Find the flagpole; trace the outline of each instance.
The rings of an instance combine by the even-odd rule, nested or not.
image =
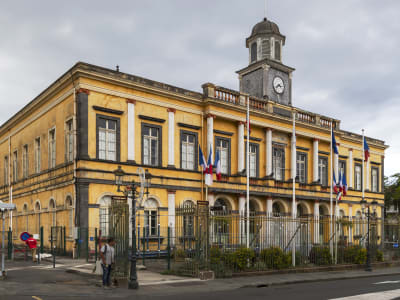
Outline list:
[[[332,141],[333,137],[333,122],[331,119],[331,129],[330,148],[330,180],[331,178],[330,187],[330,250],[332,257],[333,255],[333,249],[332,240],[333,228],[332,224],[333,218],[333,155],[332,151],[333,149]]]
[[[246,246],[248,249],[250,245],[249,242],[250,223],[249,220],[250,215],[249,210],[249,171],[250,167],[249,156],[249,149],[250,131],[249,124],[250,126],[249,113],[249,95],[247,98],[247,139],[246,143],[247,147],[246,152],[246,178],[247,176],[246,185],[246,205],[247,209],[246,236]]]
[[[362,129],[362,203],[364,203],[365,196],[364,193],[364,178],[365,176],[364,171],[365,155],[364,138],[365,140],[364,129]],[[363,222],[364,224],[363,228],[365,231],[365,222]],[[363,217],[364,219],[364,215],[363,213]],[[368,238],[369,240],[369,237]]]
[[[293,121],[292,142],[292,227],[293,231],[292,234],[295,234],[295,228],[296,208],[295,187],[295,180],[297,171],[296,170],[296,141],[295,120],[295,113],[294,111],[292,115],[293,117]],[[296,263],[295,260],[295,238],[293,238],[292,243],[292,264],[294,267]]]

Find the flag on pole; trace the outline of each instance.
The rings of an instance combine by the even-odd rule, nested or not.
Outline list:
[[[332,127],[332,148],[335,154],[339,154],[338,151],[335,137],[334,132]]]
[[[343,179],[342,177],[343,184],[343,188],[342,193],[343,191],[343,196],[346,196],[348,188],[345,174],[343,174]]]
[[[218,181],[221,180],[221,164],[220,155],[220,151],[217,151],[216,154],[214,165],[216,168],[216,177]]]
[[[364,136],[364,152],[365,160],[367,163],[369,156],[370,158],[370,150],[368,145],[366,141],[366,139]]]
[[[338,182],[339,187],[340,188],[338,188],[341,193],[343,190],[343,172],[340,172],[339,177],[339,184]]]
[[[199,144],[199,164],[202,168],[204,174],[206,172],[207,166],[204,155],[203,154],[202,150]]]
[[[211,186],[213,182],[213,173],[212,156],[212,147],[210,147],[209,155],[207,163],[207,167],[205,173],[205,183],[207,186]]]
[[[336,194],[338,193],[338,188],[335,176],[335,174],[333,171],[333,189]]]

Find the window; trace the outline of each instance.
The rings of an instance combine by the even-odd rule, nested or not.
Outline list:
[[[192,132],[185,131],[181,131],[181,168],[187,170],[194,170],[197,166],[195,162],[196,162],[196,158],[197,134]]]
[[[142,122],[142,158],[143,164],[153,166],[161,166],[161,127],[156,125],[144,124]]]
[[[360,212],[358,211],[355,216],[355,224],[356,222],[355,231],[355,236],[361,236],[361,229],[362,217]]]
[[[99,204],[99,215],[100,235],[103,237],[108,237],[109,235],[109,211],[111,203],[111,197],[109,196],[104,196],[100,199]]]
[[[49,203],[50,220],[50,222],[51,226],[56,226],[56,205],[54,199],[51,199]]]
[[[375,167],[372,167],[371,172],[371,180],[372,184],[371,189],[372,187],[372,192],[377,192],[379,191],[378,186],[378,179],[379,169]]]
[[[189,200],[187,200],[183,203],[183,207],[185,211],[185,212],[183,216],[183,230],[184,238],[190,238],[194,236],[194,223],[195,207],[193,202]]]
[[[346,175],[346,161],[340,160],[339,163],[339,174]]]
[[[270,45],[270,41],[268,39],[264,39],[262,42],[262,56],[263,60],[265,58],[270,58],[270,51],[271,53]]]
[[[144,225],[146,229],[146,234],[150,236],[156,236],[158,232],[158,225],[157,221],[158,213],[158,202],[154,199],[149,198],[151,199],[146,200],[144,204]]]
[[[28,152],[28,145],[24,145],[23,150],[22,165],[23,163],[23,178],[27,178],[29,174],[29,169]]]
[[[280,146],[273,146],[273,171],[274,179],[277,180],[284,180],[285,164],[285,155],[284,157],[285,152],[284,148]]]
[[[41,142],[40,137],[35,139],[35,172],[38,173],[41,171]]]
[[[255,62],[257,59],[257,44],[255,41],[251,46],[251,62]]]
[[[36,233],[39,233],[40,232],[41,222],[41,206],[39,201],[37,201],[35,205],[36,222]]]
[[[73,159],[74,138],[73,129],[73,120],[71,119],[66,122],[65,142],[65,154],[66,162],[71,162]]]
[[[12,173],[13,178],[13,182],[17,182],[18,178],[18,152],[16,151],[14,151],[13,156],[13,175]]]
[[[56,165],[56,142],[55,129],[51,129],[49,132],[49,167],[50,169],[55,167]]]
[[[230,173],[230,139],[227,138],[217,137],[215,139],[215,152],[219,151],[220,155],[221,165],[221,173],[227,175],[231,174]]]
[[[249,163],[250,161],[249,176],[252,177],[258,177],[258,152],[259,146],[258,144],[250,143],[249,146]]]
[[[362,188],[362,169],[361,165],[357,164],[355,166],[355,189],[357,190],[361,190]]]
[[[326,157],[322,157],[320,156],[318,160],[318,171],[319,181],[322,186],[328,186],[328,158]]]
[[[307,183],[307,154],[302,152],[298,152],[297,150],[296,155],[296,176],[297,176],[300,183]]]
[[[117,152],[119,145],[117,145],[119,141],[119,119],[110,117],[102,116],[97,115],[97,127],[98,149],[98,158],[104,160],[117,161],[117,157],[119,156]]]
[[[9,182],[9,175],[8,171],[9,169],[9,163],[8,156],[5,156],[4,161],[4,185],[7,185]]]
[[[275,59],[277,60],[281,60],[281,46],[280,41],[275,41]]]

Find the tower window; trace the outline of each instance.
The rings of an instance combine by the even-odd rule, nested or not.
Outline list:
[[[263,59],[268,58],[270,58],[271,54],[270,41],[268,39],[264,39],[262,42],[262,57]]]
[[[251,62],[255,62],[257,59],[257,44],[255,41],[251,46]]]
[[[281,58],[281,48],[280,41],[275,41],[275,58],[276,60],[280,60]]]

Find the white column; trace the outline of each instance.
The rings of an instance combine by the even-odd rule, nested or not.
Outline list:
[[[207,148],[204,152],[204,154],[206,157],[206,161],[208,160],[209,152],[210,152],[210,148],[213,149],[213,127],[214,116],[212,115],[208,115],[207,118]],[[212,157],[212,162],[214,162],[214,152],[213,150]]]
[[[175,114],[175,109],[168,108],[168,157],[168,166],[175,166],[174,160],[175,156],[174,145],[175,145],[174,141],[175,133],[175,122],[174,118]]]
[[[369,191],[371,191],[370,182],[370,158],[369,158],[366,164],[366,185],[365,189]]]
[[[292,140],[291,145],[292,143],[291,152],[291,178],[295,178],[296,176],[296,137],[293,133],[292,135]],[[291,212],[294,213],[294,211]]]
[[[317,182],[319,178],[318,169],[318,155],[319,145],[319,141],[318,139],[314,139],[313,142],[313,182]]]
[[[317,201],[315,202],[314,203],[314,242],[315,244],[319,244],[320,243],[319,236],[319,202]]]
[[[349,149],[349,166],[347,166],[348,172],[347,183],[349,188],[353,188],[354,181],[353,180],[353,174],[354,170],[353,161],[353,149]]]
[[[168,225],[171,229],[171,234],[173,243],[174,245],[175,231],[175,195],[176,195],[175,191],[170,190],[169,192],[168,190]]]
[[[135,101],[133,100],[127,100],[128,106],[128,113],[127,111],[128,117],[128,161],[135,161]]]
[[[353,241],[353,226],[349,226],[348,229],[349,231],[349,235],[348,239],[349,243],[352,243]],[[353,206],[349,205],[348,212],[349,221],[351,224],[352,220],[353,213],[352,211],[352,207]]]
[[[245,244],[246,242],[246,227],[245,229],[246,222],[244,221],[245,213],[246,200],[246,196],[242,195],[240,195],[239,198],[239,208],[240,222],[239,227],[240,225],[240,243],[243,244],[241,243]]]
[[[272,197],[268,197],[266,201],[267,219],[266,226],[267,230],[265,238],[265,245],[266,247],[270,247],[272,245],[273,237],[273,218],[272,220],[273,212],[273,202]]]
[[[339,179],[339,154],[334,154],[334,172],[337,183]],[[339,143],[337,143],[337,148],[339,153],[340,152],[339,149]]]
[[[270,176],[272,173],[272,130],[271,128],[267,128],[266,131],[266,176]]]
[[[273,213],[273,200],[270,196],[269,199],[268,197],[266,201],[267,215],[269,217],[271,217]]]
[[[213,207],[215,203],[215,198],[214,194],[210,193],[209,192],[207,199],[209,203],[209,207]]]
[[[243,171],[245,166],[244,161],[245,153],[244,155],[245,150],[244,139],[244,124],[243,122],[239,122],[238,125],[238,172],[242,172]]]

